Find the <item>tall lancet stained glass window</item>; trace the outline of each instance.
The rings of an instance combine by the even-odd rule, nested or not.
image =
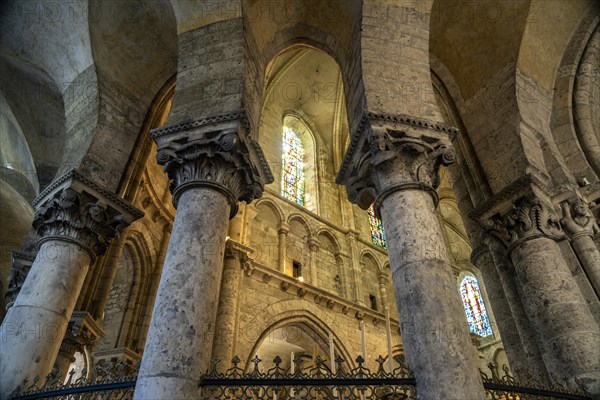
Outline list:
[[[284,126],[283,133],[282,171],[282,193],[284,197],[304,207],[305,193],[304,156],[304,150],[299,137],[292,129]]]
[[[470,328],[470,331],[482,337],[487,336],[492,334],[492,330],[477,279],[472,276],[466,276],[461,283],[460,288],[462,298],[465,311]]]
[[[383,228],[382,222],[375,214],[373,205],[371,205],[368,210],[372,241],[375,244],[387,250],[387,243],[385,235]]]

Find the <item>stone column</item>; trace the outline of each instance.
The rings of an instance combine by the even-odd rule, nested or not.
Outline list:
[[[224,365],[228,365],[235,354],[237,312],[240,286],[243,268],[244,264],[249,262],[248,256],[253,250],[241,244],[229,239],[226,244],[223,271],[216,324],[216,333],[213,348],[213,355],[219,358]]]
[[[389,304],[387,290],[386,285],[387,287],[387,276],[385,273],[381,272],[378,275],[378,279],[380,294],[382,305],[384,311],[388,308]]]
[[[11,255],[12,261],[11,270],[8,279],[8,290],[4,295],[6,303],[6,312],[13,305],[25,281],[27,275],[35,259],[36,258],[25,253],[17,251],[13,251]]]
[[[283,222],[278,229],[278,269],[280,272],[285,274],[285,268],[287,253],[287,234],[289,233],[290,229],[288,225]]]
[[[351,253],[351,261],[353,294],[353,300],[357,302],[362,305],[365,305],[363,293],[362,282],[362,270],[365,264],[359,260],[360,256],[357,244],[358,231],[351,231],[346,234],[347,241],[348,241]]]
[[[314,286],[318,286],[318,259],[319,243],[315,238],[310,238],[308,242],[310,253],[310,283]]]
[[[10,309],[0,329],[1,346],[0,351],[0,397],[5,398],[27,377],[31,382],[37,375],[42,382],[51,369],[56,358],[69,321],[89,267],[94,258],[105,251],[107,245],[120,229],[140,217],[142,213],[123,201],[115,195],[100,188],[73,170],[52,183],[34,202],[38,210],[33,224],[40,235],[40,249],[14,304]]]
[[[507,300],[491,254],[489,248],[485,245],[481,245],[473,250],[471,257],[473,264],[479,268],[482,274],[490,301],[493,307],[495,318],[501,332],[502,342],[506,351],[511,368],[517,377],[525,377],[530,368],[529,362],[521,341],[517,327]]]
[[[594,234],[600,233],[600,228],[589,208],[582,200],[578,199],[571,204],[567,201],[562,202],[561,206],[563,213],[563,217],[560,222],[565,232],[569,238],[572,246],[597,296],[600,298],[600,251],[593,240]]]
[[[570,379],[578,378],[590,393],[596,395],[600,394],[600,331],[560,251],[557,242],[563,235],[558,219],[542,184],[533,180],[508,202],[504,202],[499,210],[491,210],[480,219],[486,228],[504,242],[515,269],[517,285],[524,309],[530,322],[534,328],[541,344],[543,360],[550,375]]]
[[[75,353],[78,351],[84,354],[86,350],[90,353],[92,353],[96,344],[105,334],[101,327],[92,317],[88,312],[74,312],[68,325],[68,327],[60,347],[58,355],[54,364],[55,368],[61,371],[63,380],[66,379],[70,365],[75,361]]]
[[[484,235],[484,243],[488,248],[505,295],[506,300],[511,312],[520,340],[524,354],[528,360],[530,371],[544,381],[548,381],[548,374],[542,356],[536,335],[526,314],[518,292],[514,268],[511,261],[507,258],[506,251],[506,247],[497,239],[489,235]]]
[[[442,165],[447,165],[454,161],[454,152],[450,141],[456,130],[423,121],[416,121],[406,116],[392,116],[367,113],[361,124],[363,129],[359,137],[352,142],[338,176],[338,181],[346,184],[350,200],[367,210],[376,195],[375,210],[381,215],[387,237],[392,277],[401,324],[401,331],[407,359],[416,379],[419,396],[425,399],[485,399],[484,391],[479,371],[476,351],[470,343],[469,331],[436,211],[437,197],[435,190],[439,184],[438,168]]]
[[[244,131],[245,116],[241,113],[220,117],[206,118],[154,130],[152,136],[158,146],[157,161],[162,165],[172,181],[173,202],[177,210],[153,312],[134,397],[141,400],[160,398],[193,399],[198,397],[198,378],[208,369],[212,348],[228,220],[236,215],[239,200],[249,201],[262,195],[264,184],[274,180],[258,146]]]
[[[94,296],[93,316],[100,321],[104,321],[104,311],[113,286],[119,262],[122,256],[125,246],[125,242],[127,238],[127,229],[124,230],[111,246],[108,250],[107,258],[101,271],[102,275],[100,279],[100,286]]]

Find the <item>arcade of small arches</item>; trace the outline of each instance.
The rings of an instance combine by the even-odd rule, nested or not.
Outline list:
[[[599,71],[600,9],[592,0],[517,1],[518,7],[484,0],[499,10],[492,22],[486,9],[461,0],[459,9],[474,8],[460,20],[445,18],[455,8],[439,0],[411,5],[379,0],[296,1],[282,13],[263,0],[224,0],[216,13],[192,1],[69,2],[70,12],[87,18],[44,20],[44,2],[33,1],[29,15],[18,0],[3,4],[0,68],[7,83],[0,88],[1,211],[3,252],[0,267],[3,300],[0,357],[0,398],[6,398],[23,381],[55,370],[78,373],[101,361],[141,362],[134,398],[193,398],[213,356],[227,361],[237,354],[246,370],[256,355],[268,363],[278,354],[285,369],[298,357],[310,366],[318,356],[330,362],[338,355],[351,362],[360,354],[371,368],[379,356],[405,361],[414,373],[421,398],[485,399],[479,370],[508,368],[518,378],[532,371],[543,380],[579,380],[593,396],[600,396],[600,135]],[[57,327],[55,336],[36,341],[28,325]]]

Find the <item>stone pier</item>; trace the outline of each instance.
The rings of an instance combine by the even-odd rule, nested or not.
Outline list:
[[[246,137],[244,118],[224,118],[204,119],[153,130],[152,136],[158,145],[157,161],[163,165],[172,182],[171,187],[174,204],[177,210],[153,312],[134,397],[141,400],[159,398],[194,399],[198,397],[198,379],[208,368],[211,355],[221,281],[228,220],[236,215],[239,200],[249,201],[261,196],[264,184],[272,182],[272,176],[257,145]]]
[[[364,128],[348,150],[338,176],[338,183],[345,183],[350,201],[357,203],[362,209],[367,209],[375,199],[375,210],[381,215],[387,237],[392,277],[401,326],[402,337],[408,363],[415,375],[419,396],[425,399],[484,399],[485,395],[477,365],[477,355],[471,341],[461,302],[436,211],[437,197],[435,190],[439,184],[438,170],[441,165],[447,165],[455,161],[451,140],[456,130],[402,116],[392,116],[367,113],[362,122]]]
[[[525,312],[539,339],[544,363],[551,376],[569,379],[573,384],[575,378],[579,379],[590,393],[596,395],[600,394],[600,331],[559,248],[557,243],[564,235],[557,216],[543,185],[535,180],[531,180],[528,185],[524,185],[520,192],[503,202],[497,202],[498,206],[489,210],[487,214],[493,214],[487,219],[481,218],[482,225],[504,242],[515,269],[516,283]]]
[[[109,241],[117,235],[119,230],[144,215],[115,195],[100,188],[74,171],[71,171],[54,182],[34,202],[38,210],[33,223],[41,237],[39,251],[14,304],[10,309],[0,329],[1,346],[0,351],[0,398],[7,398],[26,377],[31,382],[37,376],[42,382],[53,366],[91,262],[106,250]]]

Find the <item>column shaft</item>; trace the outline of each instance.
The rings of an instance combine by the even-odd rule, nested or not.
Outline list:
[[[543,347],[543,357],[548,371],[558,376],[571,379],[579,378],[592,394],[600,394],[600,332],[564,260],[556,242],[548,237],[536,237],[518,244],[511,252],[511,257],[515,266],[520,294],[523,301],[523,305],[535,329]]]
[[[474,251],[472,259],[474,263],[480,270],[482,274],[490,301],[492,304],[495,318],[501,332],[502,341],[512,370],[516,375],[525,377],[530,368],[529,362],[521,341],[515,320],[513,316],[490,252],[487,246],[483,245]]]
[[[235,254],[235,250],[231,251],[226,249],[219,299],[219,305],[216,323],[217,334],[213,345],[213,355],[219,358],[224,365],[228,365],[234,355],[236,332],[237,312],[241,274],[242,269],[240,257]]]
[[[41,247],[14,305],[10,308],[0,329],[0,337],[2,345],[0,349],[0,397],[8,396],[26,377],[31,382],[37,375],[42,380],[51,369],[56,358],[73,310],[91,261],[91,255],[75,243],[58,240],[47,240]]]
[[[477,366],[477,355],[470,341],[469,331],[456,287],[456,281],[448,257],[432,196],[425,191],[408,189],[393,192],[383,199],[381,210],[387,235],[394,288],[402,329],[402,336],[409,365],[416,376],[419,397],[426,399],[484,399],[483,386]]]
[[[493,261],[507,301],[512,316],[514,320],[524,353],[528,360],[531,371],[544,379],[548,378],[547,372],[538,343],[535,332],[526,314],[518,292],[514,269],[511,262],[507,257],[505,248],[500,242],[490,238],[488,245],[490,252]]]
[[[201,374],[207,371],[211,354],[225,242],[230,211],[230,206],[225,196],[214,188],[194,187],[183,192],[180,196],[168,250],[158,291],[134,397],[141,400],[156,398],[195,399],[198,395],[198,380]]]
[[[578,235],[571,240],[572,246],[597,296],[600,298],[600,252],[596,246],[591,236],[592,235]]]

